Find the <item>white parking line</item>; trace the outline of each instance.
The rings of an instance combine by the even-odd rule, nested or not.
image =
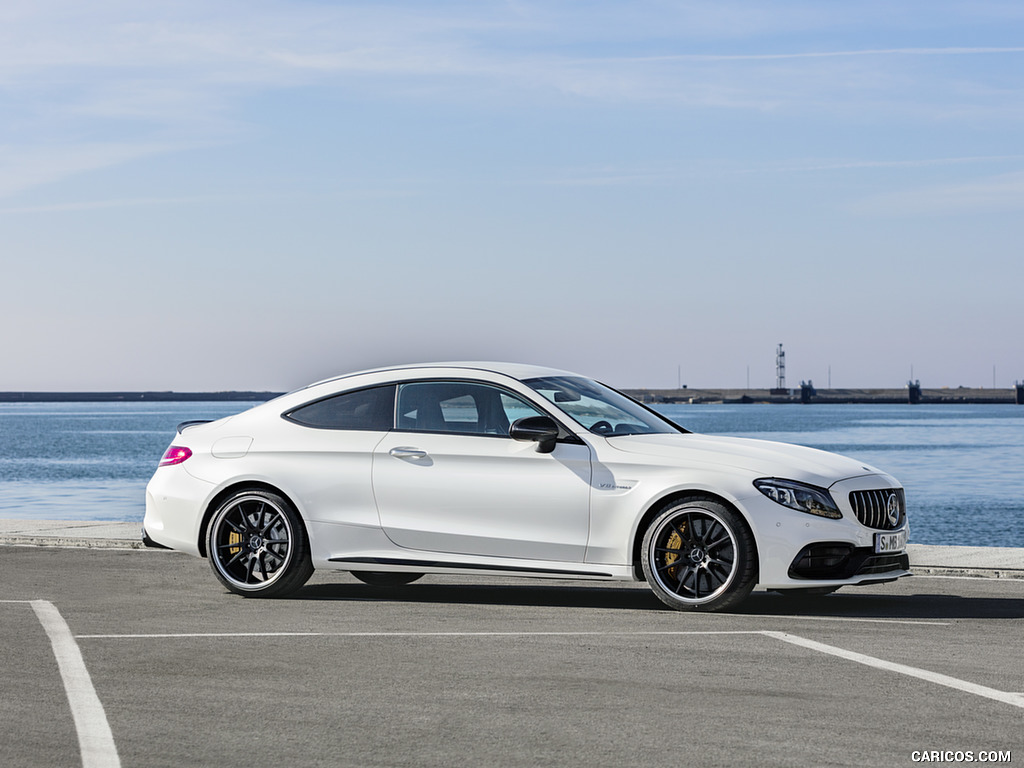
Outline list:
[[[33,600],[29,603],[49,637],[65,688],[77,732],[83,768],[119,768],[120,762],[115,743],[104,710],[93,685],[79,648],[67,624],[54,605],[46,600]]]
[[[762,630],[761,634],[789,643],[875,668],[890,671],[920,679],[1024,709],[1024,696],[1017,693],[1001,691],[927,670],[887,661],[822,643],[787,633]]]
[[[878,619],[855,617],[820,616],[795,615],[744,614],[745,618],[778,619],[783,619],[787,621],[796,620],[845,622],[868,623],[895,624],[925,625],[930,626],[950,626],[950,622],[945,622],[918,620]]]
[[[763,632],[755,630],[748,630],[724,631],[594,631],[517,631],[447,632],[263,632],[241,633],[174,633],[152,634],[108,634],[78,635],[77,639],[153,639],[157,638],[172,639],[243,637],[350,637],[354,638],[375,637],[509,637],[560,636],[640,636],[663,635],[673,636],[684,635],[757,635]]]

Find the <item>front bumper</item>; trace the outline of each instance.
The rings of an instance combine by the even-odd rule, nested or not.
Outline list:
[[[858,520],[849,500],[849,492],[890,487],[891,479],[886,476],[872,475],[841,481],[830,488],[831,495],[843,514],[841,519],[833,520],[786,508],[765,497],[749,497],[741,501],[758,543],[759,553],[759,585],[766,589],[804,588],[879,583],[910,575],[907,552],[879,553],[874,552],[875,534],[881,532],[863,524]],[[898,531],[909,529],[904,519]]]

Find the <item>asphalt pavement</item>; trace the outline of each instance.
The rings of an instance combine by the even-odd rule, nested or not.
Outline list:
[[[1024,579],[925,575],[809,599],[756,592],[736,610],[718,615],[668,611],[643,584],[429,575],[403,588],[372,588],[343,573],[319,572],[294,597],[278,600],[246,599],[224,591],[203,560],[167,550],[135,549],[134,528],[82,523],[48,526],[7,524],[3,538],[35,544],[0,547],[0,766],[17,768],[64,765],[247,768],[264,765],[358,768],[494,768],[662,766],[904,766],[972,762],[1010,763],[1024,759],[1024,670],[1019,651],[1024,628]],[[981,571],[1011,571],[994,559]],[[66,546],[73,541],[106,546]]]

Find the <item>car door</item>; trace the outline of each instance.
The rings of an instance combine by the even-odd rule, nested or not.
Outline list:
[[[382,527],[393,542],[408,549],[463,554],[582,563],[588,539],[591,466],[590,448],[585,444],[558,443],[551,453],[538,452],[537,443],[512,440],[508,435],[509,424],[519,417],[542,415],[540,410],[517,395],[496,385],[466,381],[419,381],[398,385],[396,428],[381,441],[374,452],[372,480]]]

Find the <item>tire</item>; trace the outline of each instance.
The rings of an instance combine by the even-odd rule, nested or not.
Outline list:
[[[654,520],[645,533],[642,544],[642,568],[649,586],[662,602],[675,610],[718,611],[737,605],[747,597],[757,581],[757,555],[752,533],[740,515],[720,502],[706,498],[693,498],[670,503]]]
[[[211,519],[207,532],[207,552],[211,567],[218,580],[229,590],[240,595],[252,597],[281,597],[296,591],[308,580],[313,571],[307,534],[298,513],[288,501],[278,494],[259,489],[247,489],[234,494],[222,503]]]
[[[423,573],[389,572],[351,572],[352,576],[365,583],[372,586],[385,587],[389,587],[402,586],[413,582],[423,577]]]

